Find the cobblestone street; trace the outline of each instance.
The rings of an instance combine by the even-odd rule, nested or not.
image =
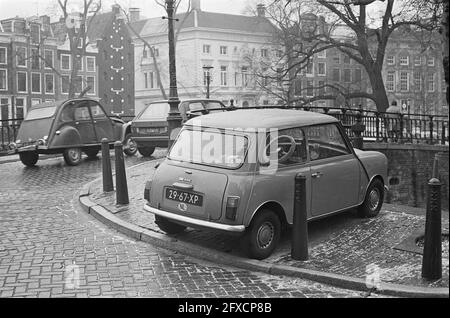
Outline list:
[[[132,240],[107,227],[82,211],[78,204],[77,193],[81,186],[99,176],[101,172],[101,160],[85,160],[77,167],[68,167],[60,157],[40,161],[36,168],[26,168],[19,162],[0,163],[0,297],[229,297],[365,297],[364,293],[340,289],[304,280],[245,271],[193,259],[172,252],[160,250],[148,244]],[[69,264],[79,270],[79,281],[70,280]],[[130,166],[146,161],[141,157],[126,158],[126,165]]]

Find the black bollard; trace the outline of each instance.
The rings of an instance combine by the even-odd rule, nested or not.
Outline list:
[[[298,173],[295,178],[294,202],[293,221],[292,238],[292,242],[291,255],[292,259],[297,260],[306,261],[308,258],[308,239],[307,216],[306,193],[306,177]]]
[[[439,280],[442,276],[442,259],[441,214],[441,182],[436,178],[432,178],[428,184],[428,194],[426,216],[425,232],[422,267],[422,278],[429,280]]]
[[[105,192],[109,192],[114,191],[114,189],[112,175],[111,163],[110,158],[109,143],[107,138],[103,138],[102,141],[102,164],[103,186],[103,191]]]
[[[123,146],[121,142],[117,141],[114,145],[115,151],[115,162],[116,184],[116,204],[129,204],[129,200],[127,184],[126,174],[124,162],[123,150]]]

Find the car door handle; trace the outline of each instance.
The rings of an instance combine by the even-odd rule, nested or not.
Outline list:
[[[188,190],[193,189],[193,185],[191,184],[189,184],[177,182],[173,184],[174,187],[179,188],[184,190]]]
[[[319,178],[324,174],[321,172],[314,172],[316,173],[312,173],[311,176],[314,178]]]

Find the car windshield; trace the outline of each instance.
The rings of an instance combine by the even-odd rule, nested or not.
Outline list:
[[[248,142],[247,137],[226,132],[214,131],[206,131],[183,129],[169,152],[168,158],[172,160],[201,164],[217,166],[233,169],[239,168],[243,164],[248,146]]]
[[[168,103],[166,102],[162,102],[164,103],[153,103],[147,106],[147,107],[137,119],[140,120],[150,120],[154,121],[167,120],[168,114],[170,107]]]
[[[33,120],[47,118],[51,117],[55,114],[56,110],[56,105],[51,105],[53,106],[46,107],[42,107],[31,109],[28,113],[25,120],[27,121],[29,120]]]

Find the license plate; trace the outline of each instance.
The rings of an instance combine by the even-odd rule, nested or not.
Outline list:
[[[197,206],[202,206],[203,202],[203,196],[198,194],[184,191],[172,188],[166,188],[165,193],[165,198],[171,200],[185,203]]]

